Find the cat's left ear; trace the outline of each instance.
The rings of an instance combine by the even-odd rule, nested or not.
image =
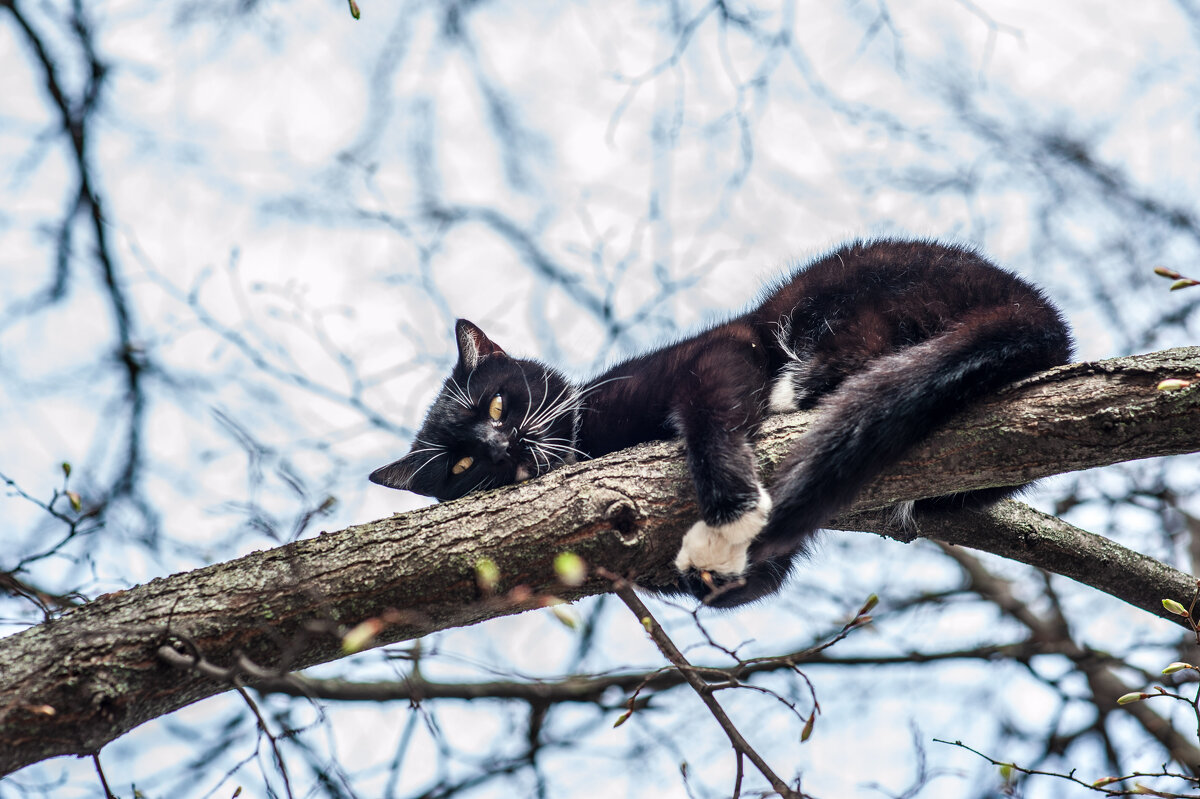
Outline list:
[[[496,354],[505,355],[501,347],[493,342],[479,327],[465,319],[458,319],[456,325],[456,334],[459,356],[459,366],[468,371],[473,370],[481,359],[490,355]]]

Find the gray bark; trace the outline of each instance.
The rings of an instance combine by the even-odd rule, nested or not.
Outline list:
[[[594,574],[581,587],[558,584],[552,562],[559,552],[570,549],[592,565],[649,585],[670,583],[675,549],[696,513],[679,443],[667,442],[642,446],[561,469],[532,482],[357,526],[110,594],[0,642],[0,776],[56,754],[89,754],[139,724],[231,687],[216,671],[173,667],[159,653],[161,646],[247,676],[283,673],[341,657],[341,634],[364,619],[381,618],[385,623],[374,644],[386,644],[535,607],[551,595],[568,600],[609,590],[612,585]],[[960,416],[867,489],[849,512],[830,526],[876,532],[909,541],[915,534],[889,526],[883,509],[898,501],[991,486],[1020,484],[1047,475],[1124,461],[1200,450],[1200,384],[1173,393],[1155,390],[1164,378],[1195,379],[1200,372],[1200,348],[1184,348],[1141,356],[1067,366],[1030,378]],[[1164,596],[1190,604],[1196,581],[1175,569],[1010,501],[985,514],[950,514],[920,517],[916,534],[989,551],[1067,575],[1161,616]],[[814,416],[799,413],[770,419],[757,446],[766,478]],[[500,582],[487,596],[477,585],[475,564],[485,556],[500,566]]]

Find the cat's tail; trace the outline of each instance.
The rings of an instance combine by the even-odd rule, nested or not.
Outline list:
[[[870,361],[866,369],[850,377],[819,404],[820,418],[778,467],[770,489],[773,505],[770,517],[751,548],[745,587],[713,599],[716,605],[738,605],[771,593],[782,583],[795,555],[803,553],[817,530],[857,497],[862,488],[958,411],[1007,384],[1069,360],[1071,346],[1069,332],[1053,307],[1007,307],[979,310],[931,339]],[[963,496],[992,502],[1020,488],[986,489]]]

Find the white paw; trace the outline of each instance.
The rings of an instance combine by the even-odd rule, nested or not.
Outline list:
[[[726,525],[710,526],[702,520],[694,524],[685,536],[675,562],[676,568],[681,572],[693,569],[725,575],[739,575],[746,569],[748,548],[766,522],[772,506],[771,499],[765,490],[759,485],[759,500],[756,507],[746,512],[737,520]]]

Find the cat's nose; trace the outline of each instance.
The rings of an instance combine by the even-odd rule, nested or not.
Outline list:
[[[511,463],[514,459],[514,442],[509,436],[500,431],[492,429],[487,432],[486,439],[488,453],[493,463]]]

